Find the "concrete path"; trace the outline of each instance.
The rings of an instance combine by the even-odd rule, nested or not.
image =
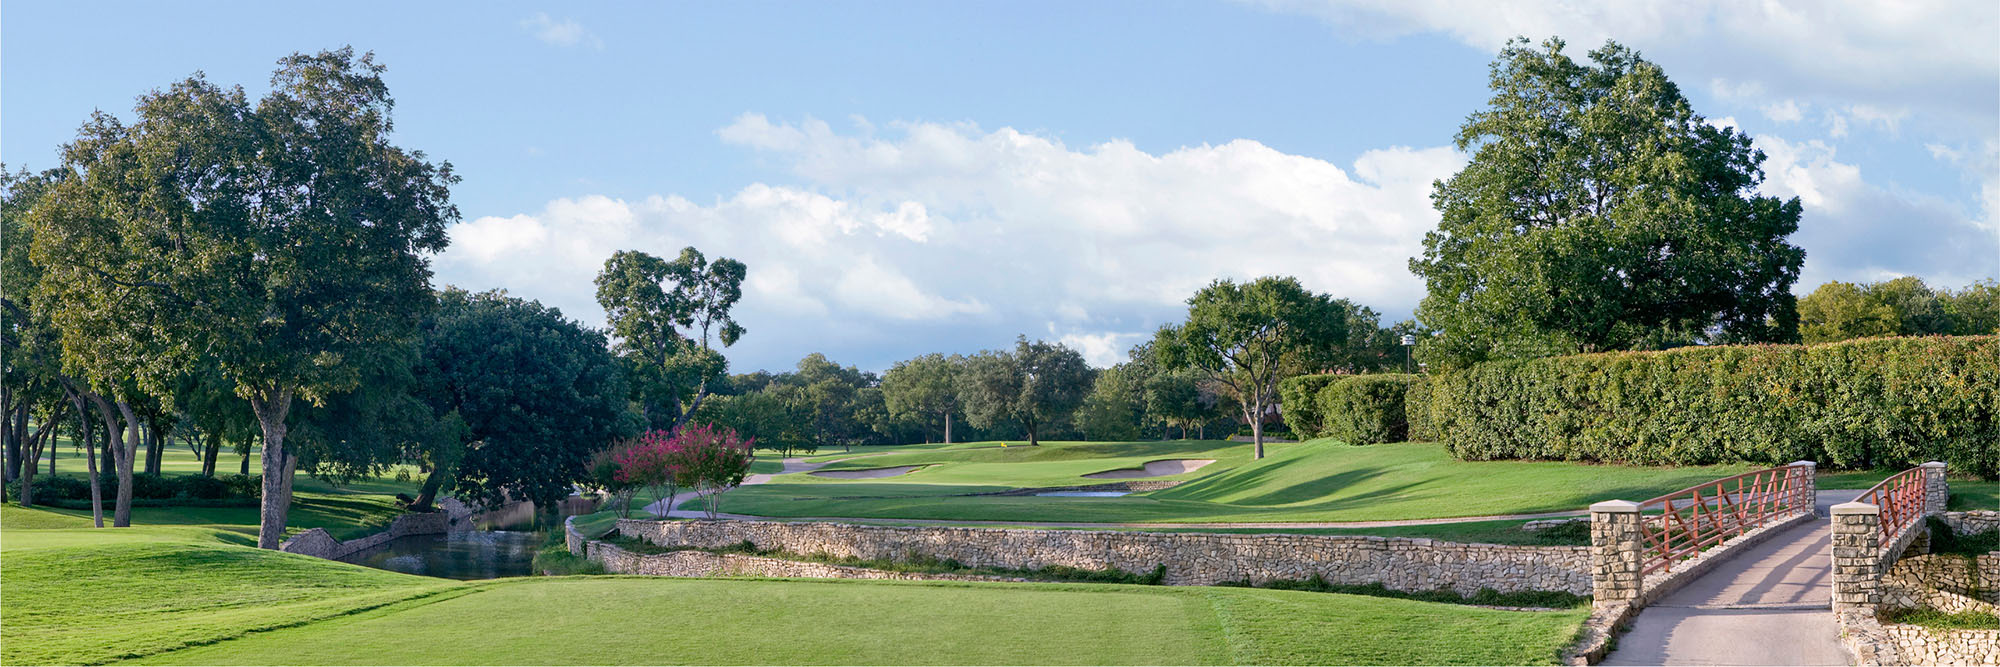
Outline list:
[[[1854,490],[1821,490],[1815,500],[1822,518],[1790,528],[1718,564],[1716,568],[1640,612],[1602,665],[1848,665],[1853,663],[1840,638],[1830,607],[1830,522],[1824,519],[1831,505],[1852,500],[1862,492]]]

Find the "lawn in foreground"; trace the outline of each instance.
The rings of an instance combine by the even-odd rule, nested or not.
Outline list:
[[[0,539],[0,625],[5,627],[5,641],[0,643],[0,664],[91,664],[221,640],[251,631],[301,623],[422,596],[451,593],[457,587],[453,582],[401,574],[240,546],[241,534],[210,527],[180,526],[140,526],[118,529],[25,527],[74,520],[68,517],[8,506],[0,510],[5,539]]]
[[[498,581],[474,593],[425,604],[390,608],[147,658],[150,664],[257,664],[277,659],[300,664],[1460,664],[1547,664],[1569,640],[1585,611],[1515,612],[1357,596],[1229,588],[806,580],[712,580],[627,577],[581,577]]]
[[[1114,450],[1116,458],[1064,458],[1106,451],[1106,443],[1053,443],[1036,448],[928,451],[878,456],[835,464],[846,468],[925,464],[932,467],[901,477],[873,480],[834,481],[802,475],[781,475],[768,484],[737,489],[724,496],[724,512],[777,517],[829,517],[1068,522],[1271,522],[1358,521],[1459,517],[1574,510],[1607,499],[1641,500],[1701,482],[1746,471],[1751,466],[1731,465],[1669,468],[1539,461],[1459,461],[1433,443],[1399,443],[1359,447],[1324,438],[1306,443],[1270,445],[1267,459],[1247,461],[1247,445],[1196,441],[1116,444],[1148,447],[1137,455]],[[1159,458],[1215,458],[1218,463],[1186,476],[1190,481],[1171,489],[1113,498],[959,495],[1052,481],[1074,484],[1101,481],[1075,477],[1077,470],[1100,470]],[[1072,476],[1062,479],[1045,473],[1060,467]],[[1023,457],[1009,464],[1004,457]]]

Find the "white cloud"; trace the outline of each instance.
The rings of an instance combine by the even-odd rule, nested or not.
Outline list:
[[[1060,343],[1079,352],[1090,366],[1101,368],[1106,368],[1126,360],[1129,350],[1150,337],[1150,332],[1140,333],[1099,332],[1095,333],[1071,333],[1060,335],[1058,339]],[[1057,330],[1054,323],[1050,323],[1049,330],[1052,334]]]
[[[533,16],[519,22],[521,27],[546,44],[564,47],[586,46],[601,51],[604,45],[601,39],[574,20],[567,18],[557,21],[545,13],[538,12]]]
[[[706,205],[668,194],[632,201],[596,196],[555,200],[539,212],[476,218],[452,227],[453,245],[437,262],[441,277],[466,286],[497,286],[550,303],[585,321],[600,322],[591,280],[612,251],[631,248],[669,256],[685,245],[745,261],[750,270],[740,319],[751,332],[733,353],[746,368],[787,366],[807,350],[839,351],[842,345],[904,356],[937,349],[962,351],[1005,345],[1029,322],[1061,322],[1049,337],[1072,341],[1096,363],[1110,363],[1163,322],[1181,317],[1187,296],[1213,279],[1295,274],[1310,287],[1397,313],[1412,309],[1423,288],[1404,266],[1437,220],[1428,200],[1431,183],[1458,170],[1464,158],[1449,148],[1391,148],[1365,153],[1349,169],[1245,140],[1151,154],[1120,140],[1081,148],[1010,128],[987,131],[968,124],[892,123],[881,139],[868,127],[844,134],[820,122],[780,123],[747,114],[718,132],[723,141],[777,158],[803,181],[799,186],[756,183]]]
[[[1795,100],[1787,99],[1780,103],[1761,106],[1762,113],[1770,120],[1781,123],[1793,123],[1801,121],[1804,116],[1803,108]]]

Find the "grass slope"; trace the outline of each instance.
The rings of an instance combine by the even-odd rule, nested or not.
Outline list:
[[[683,579],[603,577],[507,581],[468,595],[405,609],[394,608],[157,656],[149,664],[259,664],[277,657],[296,664],[1070,664],[1547,664],[1574,633],[1584,611],[1522,613],[1358,596],[1244,589],[1095,585]]]
[[[1750,468],[1742,465],[1665,468],[1530,461],[1459,462],[1434,443],[1401,443],[1356,447],[1325,439],[1299,444],[1268,445],[1270,455],[1259,461],[1248,461],[1248,445],[1210,441],[1122,443],[1052,443],[1039,447],[937,449],[875,456],[835,464],[827,469],[927,465],[925,469],[894,479],[844,481],[797,475],[778,476],[771,484],[736,489],[724,497],[723,511],[777,517],[909,518],[954,520],[1113,522],[1264,522],[1353,521],[1455,517],[1572,510],[1609,498],[1641,499]],[[1214,458],[1218,463],[1182,477],[1192,480],[1172,489],[1115,498],[958,495],[1018,487],[1071,485],[1098,482],[1078,475],[1164,458]]]
[[[256,630],[288,626],[454,589],[452,583],[230,544],[235,534],[209,528],[166,526],[113,529],[28,529],[20,526],[45,524],[63,520],[29,516],[40,512],[6,507],[4,543],[0,543],[0,609],[4,609],[5,642],[0,642],[0,664],[92,664],[222,640]]]

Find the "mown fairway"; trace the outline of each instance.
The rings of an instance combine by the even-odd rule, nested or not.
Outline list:
[[[5,664],[138,662],[192,664],[1039,664],[1550,663],[1581,621],[1583,611],[1507,612],[1452,605],[1344,595],[1226,588],[1051,584],[973,584],[851,581],[697,580],[633,577],[528,578],[466,583],[411,576],[239,546],[241,534],[207,527],[144,526],[125,529],[29,528],[73,521],[52,513],[8,507],[1,513],[0,596],[6,637],[0,656]]]
[[[991,443],[938,447],[844,460],[825,470],[921,465],[927,466],[904,476],[874,480],[834,480],[804,475],[782,475],[769,484],[736,489],[724,497],[723,511],[774,517],[907,518],[957,520],[1112,522],[1286,522],[1415,519],[1576,510],[1596,501],[1615,498],[1642,499],[1751,468],[1741,465],[1669,468],[1516,461],[1471,462],[1455,460],[1433,443],[1399,443],[1356,447],[1325,439],[1298,444],[1270,444],[1266,460],[1250,461],[1248,444],[1213,441],[1113,443],[1046,443],[1041,447],[998,447]],[[1175,488],[1123,497],[1091,498],[965,495],[1028,487],[1067,486],[1117,481],[1085,478],[1082,474],[1140,465],[1148,460],[1203,457],[1217,462],[1193,473],[1161,478],[1190,480]]]

